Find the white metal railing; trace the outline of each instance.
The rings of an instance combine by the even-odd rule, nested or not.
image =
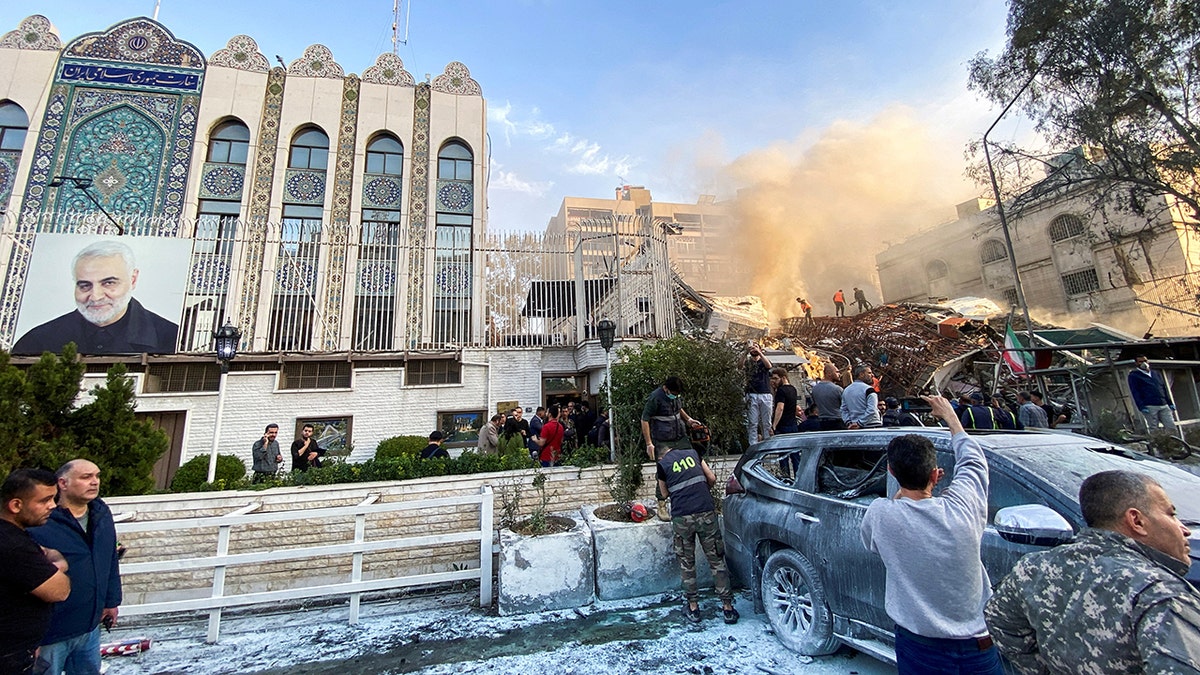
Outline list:
[[[262,504],[253,503],[224,516],[140,522],[117,522],[117,536],[142,532],[174,532],[207,528],[216,528],[216,555],[125,564],[121,566],[121,576],[213,569],[213,577],[210,597],[121,606],[123,616],[207,610],[209,615],[207,641],[211,643],[218,641],[222,608],[226,608],[305,598],[350,595],[350,624],[357,624],[361,593],[420,585],[477,579],[480,584],[480,605],[490,606],[492,597],[493,495],[491,487],[484,485],[476,495],[376,504],[379,494],[372,494],[355,506],[262,513],[254,513]],[[225,573],[230,566],[266,563],[352,554],[351,579],[343,582],[233,595],[225,595]],[[346,516],[354,516],[354,540],[350,542],[241,553],[229,552],[230,534],[234,527],[254,524],[296,521],[311,522]],[[363,554],[468,542],[478,543],[480,547],[478,566],[443,572],[363,580]],[[479,505],[478,528],[432,535],[392,537],[366,540],[367,515],[419,509],[434,509],[465,505]]]

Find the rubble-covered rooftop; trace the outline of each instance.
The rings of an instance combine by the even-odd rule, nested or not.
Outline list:
[[[844,357],[839,367],[862,362],[871,363],[884,395],[913,396],[926,387],[936,371],[944,365],[981,350],[993,347],[991,329],[983,322],[966,319],[946,307],[910,305],[884,305],[852,316],[842,317],[815,317],[813,324],[806,323],[802,316],[783,319],[779,338],[788,338],[792,344]]]

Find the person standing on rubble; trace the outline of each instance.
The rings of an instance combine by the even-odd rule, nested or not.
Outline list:
[[[842,420],[845,424],[847,429],[854,429],[876,427],[882,426],[882,422],[878,407],[878,394],[874,387],[874,376],[872,368],[869,364],[861,363],[854,367],[853,374],[855,380],[843,391],[840,411]]]
[[[804,320],[804,325],[811,326],[815,325],[815,321],[812,316],[812,305],[804,298],[799,297],[795,300],[800,304],[800,308],[803,314]]]
[[[1162,374],[1156,371],[1151,371],[1147,356],[1140,354],[1135,357],[1136,368],[1128,373],[1128,386],[1135,405],[1142,414],[1148,433],[1157,433],[1161,424],[1163,431],[1173,433],[1177,427],[1174,418],[1175,406]]]
[[[840,385],[840,375],[836,366],[831,363],[825,363],[823,379],[814,384],[812,391],[812,398],[818,409],[821,430],[836,430],[845,428],[840,411],[842,403],[843,389]]]
[[[855,301],[858,307],[858,313],[861,313],[866,310],[872,308],[872,304],[865,298],[865,293],[861,288],[856,287],[853,289]]]
[[[770,372],[773,365],[757,343],[751,342],[747,354],[743,356],[742,365],[746,375],[745,399],[746,409],[746,422],[748,446],[771,437],[773,401]]]
[[[845,298],[842,289],[838,289],[832,298],[835,305],[835,317],[845,317]]]

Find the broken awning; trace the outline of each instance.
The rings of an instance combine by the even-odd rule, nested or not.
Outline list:
[[[521,315],[526,316],[553,318],[560,318],[577,314],[576,303],[576,280],[533,280],[525,299]],[[612,278],[584,280],[584,301],[589,309],[607,294],[615,282]]]

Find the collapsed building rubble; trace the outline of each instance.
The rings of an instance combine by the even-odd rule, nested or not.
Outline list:
[[[808,394],[814,381],[820,379],[828,361],[842,370],[843,384],[849,383],[851,366],[862,362],[872,365],[882,395],[906,400],[931,391],[959,395],[976,391],[998,394],[1012,406],[1019,391],[1041,389],[1047,402],[1064,412],[1069,421],[1059,425],[1060,429],[1104,435],[1104,429],[1118,429],[1118,436],[1144,428],[1126,380],[1136,354],[1146,354],[1165,378],[1177,408],[1181,430],[1200,422],[1200,337],[1148,339],[1136,337],[1094,322],[1089,328],[1069,329],[1033,322],[1032,332],[985,298],[959,298],[935,305],[910,303],[884,305],[847,317],[782,318],[779,328],[764,336],[765,314],[756,298],[715,298],[693,290],[676,277],[676,295],[683,325],[714,339],[736,342],[760,340],[773,362],[798,374],[791,381],[804,394]],[[1005,329],[1012,320],[1020,352],[1031,356],[1027,373],[1014,372],[1004,361]]]
[[[886,396],[909,397],[930,389],[939,391],[968,364],[970,357],[994,346],[995,332],[983,321],[967,319],[947,308],[939,306],[906,304],[881,306],[856,315],[844,317],[820,317],[808,324],[802,316],[783,319],[777,338],[790,340],[791,345],[829,355],[834,364],[844,370],[856,363],[870,363],[880,382],[881,393]]]

